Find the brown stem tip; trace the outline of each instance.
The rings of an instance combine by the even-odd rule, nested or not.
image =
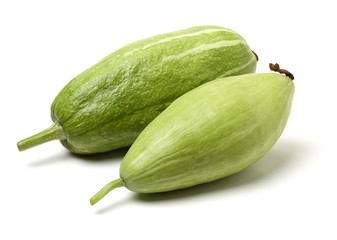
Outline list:
[[[294,80],[294,78],[293,74],[288,71],[284,69],[280,69],[279,65],[280,64],[276,63],[275,64],[269,63],[269,66],[270,70],[281,73],[281,74],[285,74],[287,76],[292,80]]]
[[[252,52],[255,56],[257,61],[259,60],[258,56],[255,52],[251,50]]]

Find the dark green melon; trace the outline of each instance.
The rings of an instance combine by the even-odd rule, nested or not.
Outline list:
[[[156,36],[129,44],[114,52],[70,81],[58,95],[51,106],[51,116],[54,123],[52,127],[40,133],[18,143],[19,150],[23,150],[50,140],[59,139],[66,148],[73,152],[84,154],[104,152],[128,146],[132,144],[143,129],[178,97],[202,84],[220,77],[250,73],[255,72],[257,60],[244,39],[234,31],[222,27],[212,26],[201,26]]]

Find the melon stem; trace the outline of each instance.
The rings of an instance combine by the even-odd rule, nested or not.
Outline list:
[[[99,201],[106,195],[111,191],[116,188],[125,186],[124,185],[124,183],[122,179],[120,178],[113,181],[112,181],[106,185],[90,199],[90,204],[93,205],[97,203]]]
[[[36,146],[53,140],[61,140],[66,139],[66,136],[61,125],[56,121],[51,125],[51,126],[44,130],[32,136],[22,140],[17,143],[17,146],[20,152],[25,150]]]

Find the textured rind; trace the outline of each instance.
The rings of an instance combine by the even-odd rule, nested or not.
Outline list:
[[[286,125],[290,112],[294,90],[294,84],[288,77],[274,73],[264,73],[262,74],[252,74],[218,79],[205,84],[187,93],[175,101],[152,122],[142,132],[129,150],[121,164],[120,175],[128,189],[137,192],[160,192],[183,188],[211,181],[228,176],[242,170],[262,157],[275,143],[282,133]]]
[[[53,102],[51,109],[51,114],[53,121],[58,121],[66,133],[67,139],[61,141],[63,145],[73,152],[87,154],[107,151],[131,145],[143,129],[159,114],[165,109],[177,98],[188,91],[206,82],[221,76],[242,74],[255,72],[256,66],[256,60],[250,49],[242,37],[233,31],[225,28],[214,26],[201,26],[156,36],[129,44],[111,54],[70,81],[58,95]],[[231,45],[207,50],[202,50],[213,45],[226,40]],[[202,34],[196,34],[203,31],[207,31]],[[172,38],[169,42],[167,38]]]

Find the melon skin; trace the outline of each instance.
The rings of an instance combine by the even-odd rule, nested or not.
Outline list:
[[[125,187],[132,191],[141,193],[164,192],[188,187],[216,180],[236,173],[246,168],[261,158],[269,151],[279,138],[285,128],[290,113],[294,92],[294,83],[289,77],[275,73],[262,73],[260,74],[249,74],[218,79],[207,83],[187,93],[175,101],[153,121],[143,131],[131,147],[122,162],[120,169],[120,177]]]

